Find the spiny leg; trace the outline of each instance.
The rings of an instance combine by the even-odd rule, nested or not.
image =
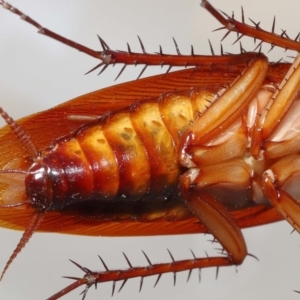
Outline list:
[[[141,40],[138,36],[142,52],[132,52],[129,45],[127,51],[112,50],[102,38],[98,36],[102,51],[97,51],[75,42],[60,35],[44,27],[21,11],[3,0],[0,0],[0,5],[11,12],[20,16],[23,20],[37,28],[39,33],[45,35],[54,39],[77,50],[100,60],[101,62],[87,73],[89,73],[101,67],[100,74],[110,65],[123,64],[123,67],[117,76],[116,79],[120,76],[128,65],[145,65],[138,77],[139,79],[148,66],[168,66],[166,73],[170,71],[172,67],[178,66],[187,67],[191,66],[198,67],[209,66],[221,64],[243,64],[248,62],[257,55],[253,52],[245,52],[241,49],[241,54],[235,55],[224,55],[223,50],[220,56],[214,54],[212,49],[212,56],[200,55],[195,55],[192,47],[191,55],[182,55],[175,40],[174,43],[177,54],[164,54],[160,46],[159,52],[153,54],[147,53]],[[229,30],[225,37],[232,31],[243,34],[238,39],[238,40],[244,35],[260,39],[265,42],[269,43],[273,46],[276,45],[288,49],[300,51],[300,43],[297,41],[298,35],[295,41],[290,39],[283,34],[279,36],[272,32],[263,31],[257,24],[253,27],[247,25],[243,22],[241,23],[224,14],[226,18],[220,13],[207,1],[203,0],[201,5],[205,8],[217,19],[224,25],[223,29]]]
[[[175,47],[177,54],[169,54],[163,53],[161,46],[158,52],[153,54],[147,53],[141,39],[138,37],[142,51],[141,53],[132,52],[129,45],[127,51],[112,50],[102,38],[98,36],[102,51],[97,51],[75,42],[60,35],[46,28],[24,13],[3,0],[0,0],[0,6],[21,17],[21,19],[32,25],[38,29],[38,33],[42,34],[95,58],[101,61],[98,65],[91,69],[88,73],[100,68],[101,68],[99,75],[110,65],[123,64],[123,67],[117,76],[117,79],[119,77],[128,65],[145,65],[138,77],[139,78],[144,72],[148,66],[168,66],[166,73],[170,71],[172,67],[180,66],[185,67],[194,67],[211,66],[214,64],[243,64],[248,62],[257,54],[252,52],[243,53],[236,55],[224,55],[222,52],[220,56],[214,54],[212,49],[213,58],[211,55],[195,55],[192,47],[190,55],[182,55],[175,40],[174,41]]]
[[[129,265],[129,269],[119,270],[109,270],[101,257],[99,257],[104,266],[105,271],[101,272],[93,272],[86,268],[81,266],[75,262],[71,261],[85,273],[84,278],[65,277],[76,281],[74,282],[62,290],[48,298],[47,300],[55,300],[60,298],[80,286],[87,285],[83,292],[82,300],[85,298],[90,287],[99,283],[108,282],[113,282],[113,289],[112,294],[114,294],[115,288],[115,283],[118,281],[123,281],[119,291],[121,290],[128,279],[139,277],[141,278],[140,289],[144,278],[151,276],[158,275],[155,285],[157,284],[162,274],[169,273],[174,273],[174,284],[176,281],[176,274],[179,272],[188,270],[199,269],[216,266],[216,267],[225,266],[232,266],[232,260],[225,256],[215,257],[196,258],[193,252],[192,253],[193,258],[185,260],[176,261],[170,252],[171,262],[166,263],[152,264],[148,256],[144,253],[146,259],[148,263],[148,266],[138,267],[133,267],[124,253],[125,258]],[[188,275],[189,278],[190,273]]]
[[[229,16],[223,12],[221,13],[217,10],[206,0],[202,0],[201,6],[203,7],[219,21],[224,27],[220,28],[216,30],[221,30],[223,29],[228,30],[223,39],[227,37],[230,32],[236,32],[242,34],[236,39],[235,43],[240,40],[243,36],[254,37],[252,38],[261,40],[256,49],[264,42],[271,44],[273,49],[274,46],[278,46],[287,49],[294,50],[300,52],[300,44],[298,40],[299,34],[296,36],[295,40],[289,39],[284,30],[281,35],[279,35],[274,33],[275,19],[274,20],[271,33],[260,28],[259,23],[256,23],[251,20],[254,25],[253,27],[245,24],[244,19],[244,13],[242,9],[242,22],[239,22],[232,17]]]

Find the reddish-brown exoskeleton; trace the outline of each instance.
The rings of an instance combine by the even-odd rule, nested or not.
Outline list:
[[[137,250],[145,250],[149,257],[150,256],[152,259],[151,254],[149,256],[149,252],[148,254],[147,248],[146,251],[143,245],[138,247],[140,248]],[[98,253],[100,252],[97,250],[99,249],[93,249],[93,253],[92,251],[93,255],[95,252]],[[250,252],[256,255],[257,255],[255,251],[253,253],[252,249],[249,249],[249,253]],[[22,52],[22,46],[18,51],[17,53]],[[79,92],[78,91],[76,95],[81,94],[83,94],[83,92],[79,93],[81,92]],[[70,272],[69,270],[68,272],[64,270],[64,274],[66,274]],[[73,97],[71,96],[72,97],[68,96],[64,98],[64,100],[68,98],[69,98]],[[67,256],[72,258],[74,257],[70,254]],[[166,285],[165,281],[164,283],[159,283],[165,286]],[[102,248],[104,243],[103,241],[103,245],[101,242],[101,246],[98,246]],[[17,66],[16,69],[17,71],[14,73],[18,73],[18,68]],[[201,12],[201,16],[205,14],[204,12]],[[55,83],[54,86],[53,85],[52,89],[55,89]],[[170,251],[171,249],[173,254],[174,253],[173,249],[170,247],[171,248]],[[215,4],[218,8],[218,3],[216,3]],[[143,265],[142,261],[141,263],[140,261],[139,264]],[[90,80],[90,78],[87,79],[86,77],[85,80]],[[36,259],[34,263],[38,263]],[[40,254],[40,258],[41,257],[44,255]],[[121,297],[124,297],[124,295],[121,294]],[[163,260],[161,259],[158,261],[160,262]],[[196,294],[198,292],[194,292],[194,291],[192,292]],[[120,249],[123,251],[124,249],[125,248]],[[292,288],[296,287],[294,286],[290,287]],[[177,279],[177,283],[179,280],[180,279]],[[100,80],[102,80],[102,78],[103,76],[102,76]],[[9,111],[11,110],[7,109],[5,109]],[[27,269],[27,274],[29,272]],[[200,51],[202,54],[201,48]],[[56,250],[59,251],[60,251],[60,249]],[[201,256],[203,253],[200,253]],[[218,284],[219,284],[219,282],[215,283]],[[198,5],[197,3],[197,7],[198,9]],[[5,108],[7,107],[3,105]],[[221,272],[224,272],[222,270],[221,270]],[[44,70],[45,72],[47,71],[45,70]],[[119,251],[116,252],[119,253]],[[102,253],[103,252],[100,253],[101,255]],[[126,267],[125,264],[124,267]],[[191,287],[188,288],[191,289]],[[36,295],[36,294],[37,293],[33,294]],[[216,27],[218,26],[217,24]],[[58,101],[61,102],[63,101]],[[24,281],[25,283],[25,278]],[[253,15],[252,13],[251,15]],[[42,77],[41,75],[40,77]],[[265,240],[264,242],[266,242]],[[119,250],[118,248],[117,250]],[[232,267],[231,269],[233,269]],[[169,282],[168,284],[170,284]],[[38,285],[37,283],[36,285]],[[228,5],[229,5],[229,4],[228,3]],[[231,7],[230,8],[231,10]],[[200,8],[199,9],[200,11]],[[224,10],[225,10],[225,9],[224,8]],[[27,12],[27,11],[26,10],[26,12]],[[29,15],[29,12],[28,13]],[[30,14],[31,16],[31,13]],[[199,12],[199,14],[200,14],[200,13]],[[23,26],[23,25],[22,24],[22,26]],[[47,25],[47,27],[48,27],[48,26]],[[171,35],[172,35],[172,34],[171,33]],[[150,52],[150,51],[149,50],[149,52]],[[182,50],[182,52],[183,52],[183,51]],[[86,69],[85,68],[85,70],[86,70]],[[20,71],[21,71],[21,70],[20,69]],[[58,71],[57,70],[57,72],[58,72]],[[117,72],[116,71],[116,73],[117,73]],[[115,73],[115,75],[116,75],[116,74]],[[123,76],[123,75],[122,74],[122,76]],[[104,76],[104,77],[105,77],[106,76]],[[122,77],[121,76],[121,78],[122,78]],[[74,83],[73,84],[74,86]],[[38,85],[38,84],[37,83],[37,85]],[[75,85],[76,85],[76,84],[75,83]],[[76,93],[76,92],[75,91],[75,93]],[[74,96],[75,96],[75,95],[74,94]],[[4,100],[5,100],[5,99],[4,98]],[[25,103],[25,102],[24,101],[24,103]],[[39,110],[39,109],[38,108],[38,110]],[[26,113],[25,112],[25,114],[26,114]],[[10,234],[11,234],[11,233],[10,232]],[[168,245],[168,247],[169,247],[169,246]],[[186,248],[187,248],[187,247],[186,246]],[[176,251],[176,250],[175,249],[175,251]],[[198,255],[197,254],[197,256],[198,256]],[[259,255],[258,254],[258,256],[259,256]],[[105,257],[105,256],[104,255],[104,257]],[[185,258],[186,258],[186,257],[185,256]],[[176,259],[177,261],[177,258]],[[76,260],[77,262],[77,259]],[[28,261],[27,262],[28,264]],[[29,262],[30,262],[30,261],[29,260]],[[81,264],[81,261],[80,262]],[[134,262],[133,261],[133,263],[134,263]],[[95,268],[96,268],[96,267],[95,266]],[[31,271],[30,270],[30,272],[31,272]],[[234,272],[233,271],[233,273],[234,273]],[[27,279],[27,278],[26,277],[26,279]],[[169,277],[169,279],[170,279],[170,278]],[[219,281],[220,281],[220,280],[219,279]],[[135,284],[136,284],[136,283],[135,282]],[[170,287],[170,286],[169,285],[169,287]],[[130,289],[130,288],[129,287],[129,289]],[[281,289],[282,289],[282,288],[281,287]],[[290,290],[289,289],[289,291],[290,291]],[[123,291],[122,290],[122,292],[123,292]],[[245,292],[244,291],[244,293],[245,293]],[[48,294],[48,293],[47,292],[47,294]],[[199,296],[199,295],[198,294],[198,296]],[[125,296],[125,297],[126,297],[127,296]],[[146,297],[146,296],[145,295],[145,297]],[[221,274],[222,274],[222,273],[221,273]]]

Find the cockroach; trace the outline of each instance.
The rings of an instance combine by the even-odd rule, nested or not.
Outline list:
[[[198,284],[198,278],[194,279],[191,278],[190,283],[186,284],[182,274],[178,275],[176,283],[177,287],[172,290],[172,275],[167,275],[163,276],[158,286],[154,289],[151,288],[156,279],[146,279],[144,283],[142,296],[137,293],[139,284],[136,280],[129,281],[120,294],[114,296],[123,298],[130,297],[134,297],[146,299],[155,297],[155,295],[160,298],[169,297],[181,299],[183,295],[192,299],[201,297],[217,299],[219,292],[222,299],[231,297],[238,297],[239,295],[244,299],[251,298],[255,295],[259,294],[261,298],[269,297],[278,298],[282,298],[278,295],[287,295],[288,292],[290,297],[297,297],[291,291],[297,288],[298,281],[293,282],[292,279],[297,278],[298,272],[292,273],[291,266],[296,266],[295,259],[297,254],[291,254],[287,252],[293,249],[297,249],[297,234],[290,236],[288,234],[290,228],[284,221],[280,226],[277,224],[269,226],[271,233],[261,233],[261,231],[267,230],[263,227],[243,231],[249,248],[249,252],[260,258],[260,263],[255,263],[255,259],[247,258],[242,266],[238,270],[238,276],[235,276],[236,273],[235,268],[221,269],[217,282],[214,281],[215,274],[210,273],[210,270],[204,271],[202,278],[202,284]],[[1,293],[3,299],[30,299],[38,297],[43,298],[49,295],[49,291],[51,283],[48,278],[54,278],[58,274],[75,275],[73,269],[67,269],[69,265],[63,263],[69,258],[74,259],[80,263],[89,267],[91,257],[96,256],[92,263],[94,270],[98,268],[97,254],[101,254],[106,261],[110,268],[114,268],[113,263],[118,259],[118,263],[115,268],[119,268],[121,263],[123,268],[127,268],[126,264],[120,262],[122,258],[120,252],[124,251],[129,258],[133,256],[132,264],[146,265],[142,254],[139,261],[135,261],[137,255],[142,249],[146,252],[153,262],[156,258],[158,263],[164,260],[170,261],[167,253],[166,248],[170,249],[176,260],[186,258],[189,254],[187,249],[191,248],[198,247],[201,242],[197,239],[193,237],[193,239],[185,237],[178,243],[178,236],[166,239],[166,237],[160,237],[150,241],[150,244],[146,245],[146,239],[138,240],[137,244],[133,244],[133,238],[127,239],[122,239],[119,245],[115,245],[116,241],[103,238],[95,239],[85,238],[81,241],[81,245],[84,252],[84,258],[79,258],[75,257],[75,248],[79,247],[78,237],[61,236],[55,237],[53,242],[48,240],[52,237],[47,234],[43,243],[47,246],[42,251],[42,246],[34,245],[35,240],[44,238],[37,233],[26,248],[31,250],[23,251],[22,255],[18,258],[18,263],[12,264],[10,272],[7,273],[5,279],[1,284]],[[9,112],[15,116],[13,117],[18,117],[18,113],[15,106],[11,109],[6,105],[5,101],[16,103],[16,99],[22,99],[21,101],[27,104],[30,101],[19,95],[13,95],[17,85],[20,92],[28,91],[28,87],[34,91],[34,95],[28,98],[37,99],[38,93],[36,86],[44,86],[42,81],[46,81],[46,85],[41,92],[42,98],[47,97],[51,99],[48,107],[54,105],[53,100],[55,100],[59,103],[76,96],[99,88],[101,81],[110,80],[110,85],[113,80],[112,75],[105,73],[99,78],[95,76],[88,76],[84,77],[80,76],[80,82],[84,81],[89,82],[94,81],[97,86],[93,87],[88,87],[81,91],[76,90],[81,85],[76,83],[71,77],[71,74],[65,75],[64,80],[57,80],[58,73],[60,73],[61,69],[70,70],[66,67],[61,66],[54,68],[53,82],[45,79],[44,75],[48,70],[46,66],[39,66],[38,59],[35,53],[35,57],[30,62],[30,70],[24,73],[23,66],[18,61],[15,56],[11,59],[1,59],[1,63],[7,62],[9,66],[2,66],[1,71],[4,75],[4,79],[0,81],[9,89],[9,97],[2,93],[1,105]],[[1,11],[1,19],[6,24],[0,27],[5,28],[4,33],[8,32],[11,24],[18,23],[18,29],[12,34],[10,34],[10,38],[19,42],[20,44],[16,46],[18,55],[22,62],[30,60],[24,49],[29,46],[29,52],[32,54],[38,49],[33,43],[28,41],[27,36],[33,39],[40,41],[41,37],[32,35],[32,28],[27,29],[21,22],[16,22],[14,18],[8,14]],[[196,37],[188,42],[194,41],[204,42],[203,36],[207,36],[207,26],[202,24],[207,24],[212,18],[204,11],[200,9],[198,3],[194,3],[194,8],[186,10],[187,16],[180,15],[180,19],[189,20],[195,15],[195,19],[200,26],[193,24],[192,31],[195,31]],[[261,267],[268,257],[273,264],[272,273],[278,272],[276,280],[269,275],[261,276]],[[1,240],[5,241],[2,245],[3,248],[10,247],[10,249],[1,251],[1,261],[5,261],[14,248],[16,241],[10,242],[14,245],[10,244],[4,236]],[[68,58],[63,60],[72,60],[72,55],[76,56],[76,63],[72,67],[73,72],[80,73],[80,64],[77,60],[79,55],[71,50],[62,50],[66,51]],[[17,1],[14,5],[19,7],[31,16],[36,14],[30,11],[31,7],[37,8],[37,3],[32,4],[28,3],[24,4],[18,4]],[[101,7],[96,14],[101,13],[105,9],[104,15],[113,15],[117,17],[116,6],[111,14],[108,13],[109,9],[109,4],[105,2],[101,4]],[[287,272],[280,268],[280,273],[279,270],[280,259],[277,259],[278,252],[283,244],[288,246],[284,246],[284,253],[282,254],[284,265],[287,269]],[[66,85],[70,84],[72,91],[69,95],[63,95],[62,92],[58,92],[58,84]],[[224,10],[224,11],[233,10],[237,11],[236,7],[227,1],[225,7],[216,1],[215,6]],[[166,38],[170,38],[173,34],[178,42],[179,29],[183,27],[181,26],[174,31],[166,33]],[[34,253],[32,258],[25,259],[23,266],[22,259],[26,254],[26,252],[30,252],[39,249],[38,254]],[[41,62],[45,63],[52,54],[45,50],[39,50],[44,56]],[[168,19],[165,14],[165,10],[159,9],[158,10],[164,11],[163,16],[164,23],[160,26],[156,18],[155,23],[158,28],[165,28],[166,24],[165,20]],[[17,38],[15,33],[24,30],[30,31],[30,34],[24,34],[26,38]],[[87,65],[95,63],[94,61],[86,59],[83,64],[82,73],[87,70]],[[46,252],[50,247],[55,249],[57,261],[52,262],[53,252],[48,254]],[[118,33],[111,33],[107,35],[110,37],[128,36],[120,33],[121,24],[118,28]],[[260,249],[268,244],[267,258],[261,255]],[[67,256],[64,256],[64,251],[62,247],[64,243],[69,244],[74,243],[74,246],[70,247],[66,251]],[[9,43],[5,42],[0,44],[6,46],[1,52],[2,58],[4,58],[3,53],[12,52],[7,50]],[[34,110],[46,109],[37,105],[44,105],[40,99],[34,105]],[[247,16],[257,16],[257,8],[254,13],[244,4],[247,8],[246,13]],[[45,43],[45,48],[53,46],[53,41],[44,39],[41,43]],[[143,38],[144,43],[148,45],[144,38],[144,34],[137,32],[136,28],[140,28],[140,24],[135,26],[135,29],[130,31],[140,34]],[[124,13],[124,7],[119,7],[120,11],[120,18],[125,15],[127,23],[129,18]],[[47,27],[59,32],[62,26],[61,24],[57,30],[51,24],[47,23]],[[23,89],[18,82],[25,82],[25,78],[30,80]],[[5,291],[5,285],[7,281],[13,282],[14,287],[10,286]],[[21,116],[29,115],[23,108],[18,101],[18,106],[22,108]],[[109,292],[105,292],[101,284],[101,291],[96,291],[102,295],[109,295]],[[53,267],[55,262],[55,275],[48,275],[48,273]],[[107,21],[102,24],[98,28],[107,30]],[[206,277],[213,279],[212,285],[205,283]],[[280,18],[282,11],[276,12],[272,5],[273,13]],[[38,78],[33,80],[28,74],[36,73]],[[250,273],[253,278],[245,277],[243,276],[250,276],[248,272],[252,272],[253,265],[258,270]],[[131,7],[130,12],[137,3],[129,3],[125,6]],[[127,70],[118,80],[127,80],[126,75]],[[198,48],[200,53],[204,55],[203,47],[209,48],[205,45]],[[273,246],[270,245],[270,236],[276,239]],[[160,8],[158,4],[151,2],[151,7]],[[15,273],[23,275],[20,282],[16,276]],[[93,299],[92,288],[87,297]],[[57,11],[62,9],[56,7],[54,10],[54,15],[57,15]],[[11,240],[14,233],[9,231],[8,236]],[[41,69],[35,72],[34,68],[37,64]],[[65,297],[66,300],[70,297],[75,298],[73,293]],[[256,20],[264,19],[265,15],[258,16]],[[215,22],[211,29],[216,28],[220,26]],[[98,11],[95,7],[96,3],[93,3],[92,11]],[[152,252],[157,252],[158,247],[163,249],[152,256]],[[282,236],[278,234],[283,227],[284,235]],[[64,21],[67,13],[61,11]],[[89,20],[93,19],[90,14],[85,13]],[[36,277],[33,281],[26,278],[30,276]],[[253,234],[255,240],[251,244],[251,234]],[[50,90],[53,90],[55,95],[50,97]],[[57,267],[64,264],[62,272]],[[289,19],[297,20],[296,16],[293,18],[289,14]],[[161,42],[155,41],[152,43],[156,46]],[[49,259],[50,267],[47,267],[45,264]],[[110,262],[109,258],[113,256],[115,261]],[[174,3],[168,3],[168,7],[173,7]],[[204,33],[200,33],[201,27],[204,27]],[[156,245],[153,250],[152,243],[156,243],[160,246]],[[184,244],[180,251],[178,244],[180,244]],[[13,71],[13,79],[10,75],[9,71]],[[74,37],[74,40],[83,40],[81,38]],[[104,247],[107,247],[107,254],[104,253]],[[181,15],[185,9],[179,9]],[[152,15],[157,15],[158,11],[154,11]],[[92,247],[88,245],[89,242],[94,243]],[[289,264],[288,258],[294,259]],[[240,283],[244,278],[247,283]],[[188,43],[180,40],[180,44]],[[40,269],[33,270],[34,268],[40,266]],[[164,295],[162,288],[167,290]],[[114,71],[114,77],[119,72]],[[174,246],[169,244],[174,240]],[[82,26],[81,20],[77,25]],[[159,40],[156,32],[155,39]],[[24,76],[18,80],[17,76]],[[124,245],[127,240],[129,246]],[[198,8],[200,13],[195,14]],[[267,28],[271,28],[271,25],[266,25]],[[259,289],[266,288],[265,292]],[[289,34],[294,35],[289,29]],[[54,55],[56,60],[58,60],[57,55]],[[258,244],[258,249],[253,248]],[[276,258],[274,258],[273,253],[276,253]],[[288,282],[288,287],[283,285]],[[147,14],[149,14],[149,10],[146,8]],[[294,241],[296,245],[290,245]],[[283,279],[277,278],[283,275]],[[148,286],[147,280],[151,281]],[[48,64],[52,65],[55,63],[51,62]],[[166,48],[164,52],[169,52]],[[22,60],[21,55],[25,55]],[[1,92],[5,89],[1,87]],[[9,100],[11,96],[14,100]],[[202,251],[201,256],[203,256],[204,251]],[[197,284],[195,288],[193,283]],[[96,294],[97,299],[100,296]],[[19,236],[14,239],[18,240]],[[62,284],[59,288],[64,287]],[[146,10],[144,6],[142,10]],[[42,12],[38,12],[39,16]],[[61,47],[56,45],[53,47]],[[45,278],[41,276],[45,274]],[[252,281],[256,281],[257,285]],[[27,291],[26,288],[31,287]],[[186,7],[186,2],[183,6]],[[270,24],[273,22],[270,19]],[[150,52],[151,49],[146,49]],[[157,49],[152,50],[157,52]],[[159,257],[155,258],[156,254]],[[47,8],[47,15],[49,13]],[[146,20],[140,19],[144,22]],[[189,31],[191,27],[186,30]],[[84,45],[88,43],[83,42]],[[152,42],[149,43],[151,47]],[[245,46],[243,41],[243,48]],[[11,85],[13,82],[13,89]],[[164,245],[161,243],[167,243]],[[75,6],[75,1],[73,5]]]

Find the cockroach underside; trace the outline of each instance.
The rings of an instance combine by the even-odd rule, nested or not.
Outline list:
[[[150,255],[146,253],[147,269],[129,266],[127,270],[115,275],[113,271],[90,273],[78,283],[85,284],[114,280],[172,272],[198,267],[233,265],[240,264],[247,255],[256,255],[252,250],[248,251],[240,228],[263,224],[285,218],[298,230],[297,183],[298,173],[297,134],[293,128],[297,124],[297,116],[292,112],[298,110],[298,62],[289,70],[290,64],[279,64],[269,65],[263,55],[248,53],[239,57],[242,61],[237,64],[227,56],[223,55],[228,63],[200,63],[195,71],[183,71],[137,81],[86,95],[49,111],[25,118],[18,122],[33,141],[37,150],[29,150],[30,154],[24,154],[24,148],[7,128],[1,131],[0,146],[4,159],[1,163],[2,173],[2,207],[0,211],[1,226],[16,229],[26,230],[21,244],[25,242],[35,230],[96,235],[143,235],[208,232],[213,234],[229,254],[205,257],[196,255],[186,262],[171,257],[174,263],[159,266],[152,262]],[[86,151],[83,144],[95,147],[95,141],[102,146],[108,144],[113,159],[94,158],[103,150],[95,151],[95,156],[88,158],[93,151]],[[112,171],[114,167],[112,161],[116,161],[118,178],[101,174],[106,163]],[[108,183],[100,187],[102,181],[96,182],[95,169]],[[88,164],[95,174],[86,176],[83,170]],[[26,176],[26,192],[18,188]],[[40,176],[43,182],[38,189],[34,182]],[[91,183],[80,186],[89,176],[93,178]],[[163,149],[169,140],[167,156],[163,156]],[[86,116],[92,116],[91,124],[80,126],[87,123]],[[102,161],[101,168],[90,160]],[[67,292],[63,292],[48,299],[56,299]],[[78,181],[72,174],[79,170]],[[233,190],[236,196],[233,202],[230,195]],[[235,94],[238,89],[244,89],[244,93]],[[18,205],[25,201],[26,205],[6,207],[10,205]],[[58,137],[75,132],[56,141]],[[258,105],[252,100],[257,96]],[[114,181],[116,187],[107,184]],[[82,202],[89,199],[94,199],[89,203]],[[25,172],[19,175],[15,170]],[[16,248],[15,255],[21,250]]]

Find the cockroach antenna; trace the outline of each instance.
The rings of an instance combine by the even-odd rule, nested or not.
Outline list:
[[[38,152],[37,148],[31,139],[24,131],[21,126],[16,123],[0,106],[0,114],[9,127],[10,127],[12,131],[15,135],[17,139],[22,145],[26,150],[29,156],[30,155],[32,159],[38,157]]]

